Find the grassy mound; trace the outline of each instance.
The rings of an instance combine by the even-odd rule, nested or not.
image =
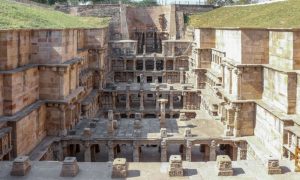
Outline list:
[[[254,28],[300,28],[300,0],[289,0],[287,1],[277,2],[269,4],[257,5],[244,6],[226,7],[219,8],[214,10],[207,13],[197,14],[190,16],[190,25],[198,28],[203,27],[231,27]]]
[[[109,18],[84,17],[79,17],[73,16],[49,9],[34,6],[30,6],[6,0],[0,0],[0,29],[52,29],[75,28],[96,28],[103,27],[107,26],[109,22]]]

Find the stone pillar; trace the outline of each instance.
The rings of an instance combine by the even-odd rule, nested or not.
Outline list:
[[[229,74],[229,94],[232,94],[232,72],[233,68],[229,67],[228,66]]]
[[[136,68],[136,58],[134,58],[133,61],[133,69],[135,72]]]
[[[176,70],[176,57],[174,57],[173,62],[173,70]]]
[[[235,69],[235,71],[234,71],[237,76],[237,99],[241,100],[242,98],[241,92],[242,78],[242,71],[238,70],[240,69]]]
[[[300,172],[300,149],[298,144],[298,146],[296,147],[295,154],[295,161],[294,164],[295,162],[294,166],[295,164],[294,171],[295,172]],[[297,143],[300,144],[299,142]]]
[[[140,111],[144,111],[144,91],[142,90],[140,90]]]
[[[64,75],[65,71],[64,68],[58,68],[57,71],[58,69],[59,79],[59,83],[60,83],[59,87],[64,87]],[[60,88],[59,91],[59,99],[63,99],[64,97],[64,88]]]
[[[190,163],[192,154],[191,152],[192,150],[192,142],[189,140],[187,140],[185,149],[186,153],[185,151],[186,155],[185,153],[186,157],[186,161],[189,161]]]
[[[166,121],[165,116],[165,111],[166,113],[165,108],[165,106],[168,100],[166,99],[159,99],[160,105],[161,103],[160,116],[160,128],[164,128],[165,126]]]
[[[225,65],[223,62],[221,65],[222,79],[222,86],[224,89],[225,85]]]
[[[214,140],[213,140],[210,145],[209,150],[210,150],[209,159],[211,161],[215,161],[216,159],[216,144]]]
[[[84,153],[84,162],[91,162],[91,151],[90,144],[89,143],[85,143],[83,147]]]
[[[16,158],[13,162],[12,169],[10,174],[12,175],[10,176],[24,176],[28,174],[31,168],[31,166],[30,161],[28,156],[20,156]]]
[[[63,136],[67,135],[66,122],[66,111],[65,113],[66,109],[66,106],[62,104],[59,104],[59,108],[61,115],[61,124],[60,135]]]
[[[130,85],[126,85],[126,111],[130,111]]]
[[[180,84],[184,84],[184,68],[182,67],[179,68],[180,72]]]
[[[113,97],[112,101],[113,99],[112,104],[113,110],[116,110],[116,100],[117,92],[112,92],[112,97]]]
[[[140,148],[138,147],[140,147],[138,142],[136,141],[134,141],[133,146],[133,161],[135,162],[139,162],[140,156]]]
[[[157,89],[156,94],[156,111],[159,111],[159,91]]]
[[[161,142],[161,162],[167,162],[167,143],[165,139],[164,138]]]
[[[235,137],[239,137],[240,135],[240,120],[241,122],[240,115],[241,112],[239,106],[237,105],[235,109],[234,125],[234,135]]]
[[[169,109],[172,111],[174,109],[173,104],[173,93],[175,92],[171,91],[170,90],[169,101],[170,105],[169,103]]]
[[[143,89],[144,81],[144,75],[142,73],[138,76],[140,76],[140,89]]]
[[[146,45],[143,45],[143,55],[146,55]]]
[[[167,62],[167,59],[165,57],[163,61],[163,67],[164,65],[163,70],[166,71],[167,70],[166,66]]]
[[[143,57],[143,71],[146,71],[146,61]]]
[[[107,134],[110,136],[112,136],[114,131],[113,125],[113,121],[114,115],[112,110],[110,110],[108,111],[108,115],[107,130]]]
[[[114,145],[113,141],[108,141],[108,145],[107,143],[108,149],[108,161],[111,161],[111,163],[114,159],[115,154],[114,151]]]
[[[240,141],[238,145],[237,160],[246,160],[247,158],[247,142],[243,141],[241,141],[241,143]]]
[[[156,62],[157,59],[156,58],[157,54],[156,56],[156,53],[154,53],[154,71],[157,71]]]
[[[187,92],[182,92],[182,95],[183,99],[182,97],[183,105],[183,109],[186,109],[186,104],[187,106],[186,97],[187,99],[186,95],[187,97]]]

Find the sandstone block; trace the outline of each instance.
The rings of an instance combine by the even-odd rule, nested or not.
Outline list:
[[[115,178],[126,178],[127,176],[128,166],[127,162],[125,158],[117,158],[113,161],[112,170],[112,176],[110,177]]]
[[[271,175],[274,174],[282,174],[282,171],[279,165],[279,160],[274,158],[271,156],[267,158],[267,164],[266,162],[267,169],[267,173]]]
[[[171,155],[169,161],[169,172],[168,170],[169,176],[173,177],[176,176],[183,176],[183,174],[182,159],[180,155]]]
[[[27,156],[22,156],[18,157],[14,160],[13,165],[11,172],[11,175],[14,176],[24,176],[28,174],[31,168],[31,163],[30,165],[29,157]]]
[[[217,169],[218,173],[217,171],[218,176],[232,176],[233,174],[232,163],[230,157],[227,155],[220,155],[218,156],[217,157]]]
[[[63,162],[62,168],[61,171],[60,176],[65,177],[74,177],[78,174],[79,170],[79,167],[77,162],[76,157],[66,157]]]
[[[166,138],[167,136],[167,132],[166,128],[161,128],[160,130],[160,134],[161,138]]]

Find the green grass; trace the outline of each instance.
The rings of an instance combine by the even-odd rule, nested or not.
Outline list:
[[[198,28],[213,27],[211,28],[224,27],[230,27],[253,28],[300,28],[300,0],[287,0],[289,1],[278,2],[270,4],[258,5],[240,7],[224,7],[216,9],[207,13],[201,14],[195,14],[190,17],[189,25]]]
[[[0,0],[0,29],[53,29],[76,28],[97,28],[104,27],[108,25],[110,19],[108,18],[85,17],[81,17],[73,16],[49,9],[38,7],[25,5],[6,0]]]

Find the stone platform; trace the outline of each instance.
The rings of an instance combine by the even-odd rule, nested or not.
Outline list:
[[[208,138],[212,138],[210,137],[217,138],[223,136],[224,129],[221,123],[217,121],[212,120],[206,117],[208,116],[203,112],[199,112],[203,115],[204,119],[194,119],[187,121],[181,121],[178,119],[166,119],[166,127],[168,135],[169,136],[181,138],[184,137],[184,132],[186,128],[190,128],[195,137]],[[92,136],[96,138],[102,138],[109,137],[107,130],[107,126],[108,120],[101,118],[97,118],[93,119],[87,119],[82,121],[76,126],[75,130],[75,134],[69,136],[78,136],[82,135],[84,128],[90,127],[91,122],[96,126],[91,127]],[[145,118],[141,120],[141,138],[158,138],[160,135],[160,121],[156,118]],[[130,119],[121,119],[118,123],[118,128],[115,130],[114,135],[117,138],[127,138],[134,137],[134,118]]]
[[[296,180],[300,179],[300,173],[288,172],[288,161],[281,161],[280,163],[284,168],[283,174],[277,175],[268,175],[266,171],[260,170],[265,168],[264,164],[259,161],[254,161],[249,160],[245,161],[233,161],[232,165],[234,173],[232,177],[218,177],[216,173],[216,162],[182,162],[185,170],[183,177],[169,177],[168,173],[169,163],[129,163],[127,179],[155,180],[176,179],[214,180],[221,179],[235,179],[250,180],[254,179],[263,180],[279,180],[283,179]],[[0,174],[0,179],[11,180],[19,179],[30,180],[36,180],[41,179],[56,180],[71,179],[66,177],[60,177],[60,174],[62,162],[48,161],[36,161],[32,162],[32,167],[28,175],[21,177],[16,177],[10,176],[10,171],[12,166],[12,162],[2,161],[0,164],[1,169]],[[87,180],[85,179],[94,180],[107,180],[111,179],[112,163],[98,163],[80,162],[78,163],[80,170],[76,177],[71,178],[74,180]]]

